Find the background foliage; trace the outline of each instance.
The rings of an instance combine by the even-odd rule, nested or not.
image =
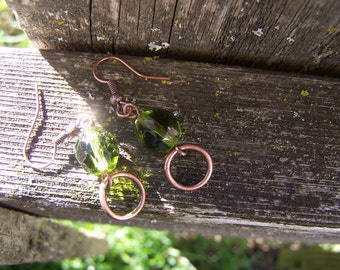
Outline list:
[[[71,270],[78,270],[83,269],[92,270],[96,269],[100,270],[121,269],[137,270],[148,269],[161,269],[168,270],[172,269],[181,270],[208,269],[256,269],[263,264],[259,261],[260,257],[256,252],[249,252],[247,240],[243,239],[216,237],[205,237],[198,235],[177,235],[167,232],[136,228],[86,223],[80,223],[68,221],[64,221],[63,224],[68,226],[77,227],[106,234],[110,250],[108,254],[102,255],[95,258],[78,258],[56,262],[15,265],[16,266],[0,266],[1,270],[15,269],[20,270],[32,269]]]
[[[29,42],[25,34],[19,27],[19,26],[12,13],[7,6],[5,1],[4,0],[0,0],[0,46],[23,47],[30,47]]]

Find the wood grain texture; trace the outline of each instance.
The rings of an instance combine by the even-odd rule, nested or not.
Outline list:
[[[39,48],[118,53],[120,54],[169,57],[177,59],[224,63],[231,65],[238,65],[333,76],[340,76],[340,41],[340,2],[336,0],[327,1],[319,0],[305,1],[301,0],[279,1],[250,1],[236,0],[228,1],[178,0],[152,1],[130,0],[126,1],[110,0],[84,0],[79,2],[59,1],[51,4],[47,2],[8,0],[9,4],[17,13],[22,26],[35,46]]]
[[[0,116],[1,120],[0,137],[0,201],[17,208],[44,216],[98,222],[109,222],[136,226],[204,233],[219,233],[232,236],[261,237],[321,242],[339,242],[340,206],[340,136],[339,132],[340,110],[339,98],[340,80],[300,76],[193,62],[180,62],[166,59],[152,60],[148,58],[123,57],[140,72],[155,75],[170,75],[172,84],[142,80],[118,64],[109,63],[100,69],[101,76],[116,79],[123,95],[130,100],[134,100],[142,109],[157,107],[173,110],[179,117],[185,135],[182,141],[199,144],[211,154],[214,164],[213,176],[208,184],[195,192],[185,192],[174,189],[166,180],[163,173],[164,156],[147,150],[136,140],[133,121],[117,119],[110,105],[108,89],[94,80],[91,73],[92,65],[104,55],[94,54],[25,50],[1,49],[0,54]],[[98,198],[98,183],[96,177],[86,174],[75,161],[73,148],[76,139],[72,138],[60,146],[56,162],[48,170],[36,171],[27,166],[22,157],[22,148],[34,111],[34,84],[38,84],[43,96],[44,121],[39,120],[31,156],[34,161],[45,160],[51,153],[50,139],[55,136],[81,113],[90,113],[97,122],[113,132],[120,143],[121,152],[120,165],[142,178],[147,188],[147,201],[144,209],[135,219],[121,223],[109,219],[100,208]],[[204,163],[193,164],[184,160],[177,168],[179,179],[194,175]],[[120,207],[126,211],[124,202]]]
[[[28,35],[33,46],[38,48],[45,49],[56,48],[64,50],[80,50],[88,51],[92,49],[91,38],[90,34],[91,30],[90,5],[90,0],[72,1],[63,0],[59,1],[50,2],[38,1],[7,1],[8,5],[16,10],[17,18],[21,27],[25,30]]]

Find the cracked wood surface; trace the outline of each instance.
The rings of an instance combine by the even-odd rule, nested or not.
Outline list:
[[[135,0],[88,0],[74,1],[62,0],[53,2],[6,0],[16,12],[21,25],[25,30],[35,47],[43,49],[102,52],[108,52],[117,54],[158,56],[184,60],[204,61],[288,71],[295,71],[318,75],[340,76],[340,56],[339,51],[340,29],[339,25],[340,1],[334,0],[327,1],[319,0],[306,1],[302,0],[278,1],[249,1],[237,0],[229,1],[179,0],[147,1]],[[152,47],[158,51],[150,51]]]
[[[213,176],[208,184],[195,192],[185,192],[174,189],[166,180],[163,173],[164,156],[146,150],[136,139],[133,121],[118,118],[113,114],[109,99],[110,95],[106,86],[96,82],[91,75],[92,65],[104,55],[96,54],[10,49],[1,48],[0,53],[0,143],[0,202],[9,207],[48,217],[130,225],[161,229],[251,237],[259,237],[320,242],[339,242],[340,201],[340,133],[339,80],[303,76],[192,62],[182,62],[164,59],[152,60],[148,58],[123,57],[140,72],[155,75],[167,75],[171,77],[171,84],[140,79],[119,64],[108,63],[100,69],[102,76],[116,79],[123,95],[130,100],[134,100],[141,108],[159,107],[175,111],[181,121],[185,136],[182,141],[200,144],[211,154],[214,164]],[[50,157],[51,151],[50,139],[55,136],[81,113],[90,113],[97,122],[113,132],[119,141],[122,155],[119,164],[126,169],[142,178],[146,186],[147,198],[145,207],[137,217],[127,222],[119,222],[109,219],[100,208],[98,197],[98,183],[96,177],[86,174],[75,160],[73,149],[76,139],[72,137],[60,146],[56,161],[48,170],[36,171],[27,166],[22,156],[22,148],[34,111],[34,88],[36,83],[40,88],[43,99],[44,121],[39,120],[31,156],[34,161],[43,160]],[[185,168],[177,167],[179,178],[192,176],[205,164],[199,165],[183,163]],[[120,207],[125,212],[130,205],[124,202]]]

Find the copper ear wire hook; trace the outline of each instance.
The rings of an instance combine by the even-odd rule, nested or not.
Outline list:
[[[27,152],[27,146],[32,133],[38,117],[40,112],[40,106],[39,91],[37,85],[35,85],[35,90],[36,106],[35,115],[32,122],[24,144],[23,151],[23,155],[26,161],[32,168],[39,169],[43,169],[51,165],[55,159],[57,147],[57,143],[53,143],[53,151],[51,159],[47,162],[43,164],[33,164],[29,159]]]
[[[111,80],[101,79],[97,76],[97,70],[99,65],[105,61],[110,60],[115,60],[121,63],[125,66],[131,71],[138,76],[145,79],[160,80],[170,80],[170,78],[168,77],[158,76],[154,76],[146,75],[142,74],[137,71],[131,66],[126,62],[120,58],[115,56],[108,56],[104,58],[103,58],[96,63],[93,68],[93,75],[96,80],[102,83],[109,83],[107,82]]]
[[[93,70],[93,75],[96,80],[102,83],[107,84],[112,94],[110,101],[112,104],[117,106],[116,113],[118,117],[129,118],[133,119],[139,116],[140,112],[136,104],[122,101],[123,97],[118,91],[116,84],[114,80],[100,79],[97,74],[97,70],[99,65],[105,61],[110,60],[115,60],[121,63],[131,71],[138,76],[145,79],[160,80],[170,80],[170,77],[160,76],[153,76],[141,74],[126,62],[120,58],[115,56],[108,56],[103,58],[94,64]]]
[[[32,163],[29,158],[27,152],[27,146],[36,123],[40,112],[40,103],[38,86],[36,84],[35,88],[36,108],[35,115],[32,122],[24,144],[23,151],[23,156],[26,161],[32,168],[37,169],[44,169],[50,166],[54,161],[56,157],[57,150],[57,146],[63,142],[67,137],[74,136],[79,132],[81,128],[85,128],[91,126],[93,123],[91,118],[87,115],[80,115],[76,122],[71,124],[67,127],[65,131],[61,132],[59,135],[52,139],[53,149],[52,156],[50,160],[42,164]]]

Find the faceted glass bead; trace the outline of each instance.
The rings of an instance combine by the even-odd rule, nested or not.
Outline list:
[[[180,139],[182,135],[180,124],[176,117],[170,112],[166,110],[160,109],[151,109],[140,112],[141,113],[135,121],[135,125],[137,130],[137,134],[139,141],[147,147],[147,148],[164,152],[171,150],[177,143]]]
[[[100,175],[107,171],[109,173],[115,170],[119,155],[119,151],[117,141],[114,135],[107,131],[102,128],[93,126],[82,131],[79,136],[78,140],[75,147],[76,154],[76,158],[86,171],[91,174]]]

